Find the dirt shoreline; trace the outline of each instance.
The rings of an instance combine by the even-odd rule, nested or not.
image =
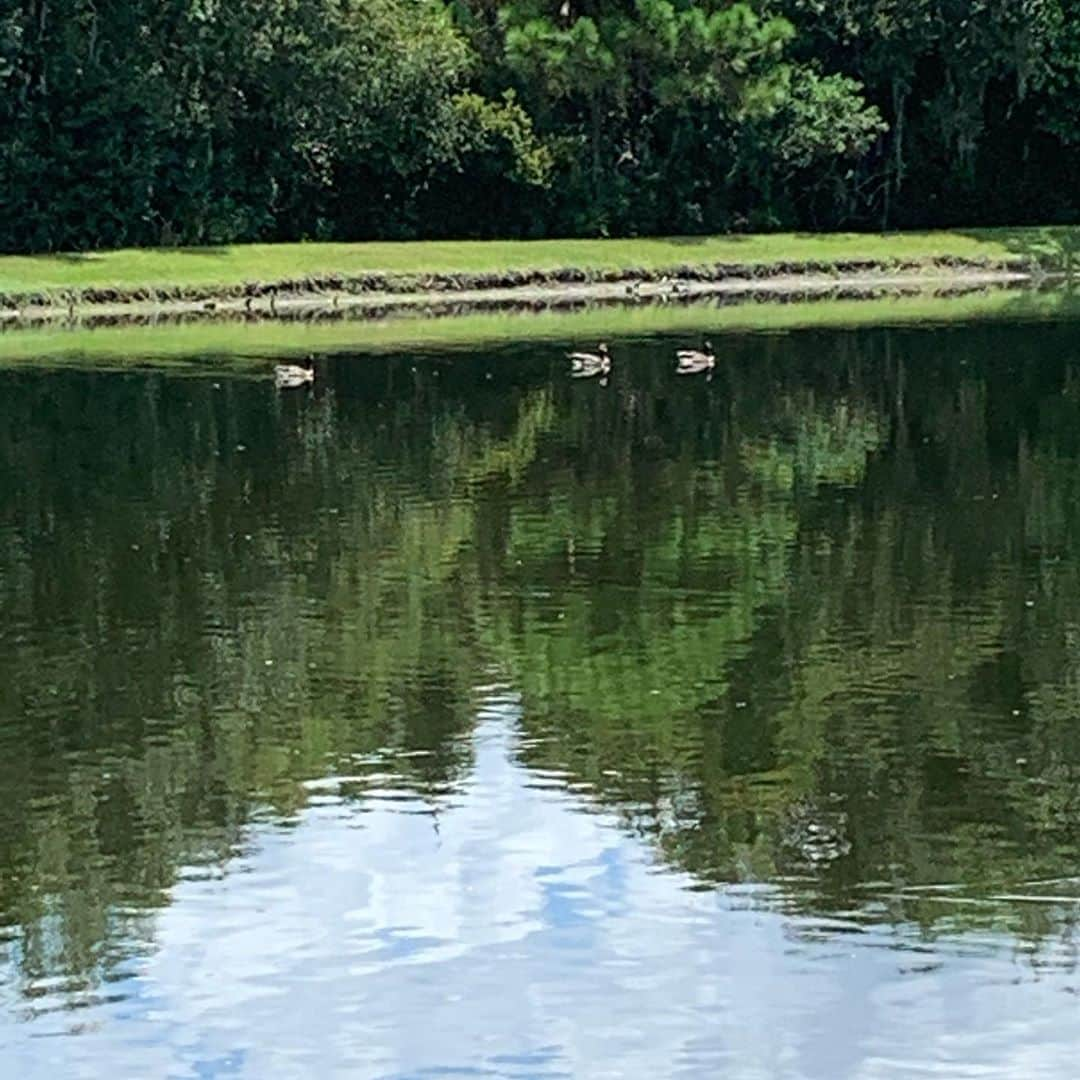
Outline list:
[[[433,275],[422,279],[375,275],[352,279],[311,279],[274,283],[257,283],[213,289],[144,290],[88,289],[66,295],[33,293],[0,295],[0,327],[72,323],[79,325],[202,319],[380,317],[400,310],[439,313],[507,307],[565,307],[597,302],[638,301],[665,302],[712,296],[784,301],[835,294],[843,296],[872,296],[887,292],[959,290],[1037,282],[1049,277],[1038,266],[1025,262],[942,259],[912,263],[847,262],[827,264],[799,264],[684,266],[663,272],[605,272],[567,271],[487,275]]]

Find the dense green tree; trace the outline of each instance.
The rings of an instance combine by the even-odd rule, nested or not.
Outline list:
[[[499,6],[498,18],[488,27],[499,45],[485,49],[508,68],[543,131],[549,133],[561,168],[554,213],[559,228],[592,233],[720,230],[744,222],[764,225],[774,218],[772,188],[792,179],[792,172],[826,158],[861,154],[880,128],[876,113],[862,102],[855,83],[818,78],[813,69],[789,64],[785,54],[795,32],[792,24],[745,3],[673,3],[668,0],[556,4],[550,0],[517,0]]]
[[[140,0],[121,5],[81,0],[4,0],[0,7],[0,249],[26,251],[264,239],[696,232],[791,226],[918,226],[1074,220],[1080,212],[1073,178],[1080,163],[1080,121],[1076,109],[1080,46],[1077,0],[628,0]]]
[[[5,205],[0,240],[9,250],[156,243],[211,243],[239,238],[395,235],[420,229],[417,202],[435,177],[474,164],[492,191],[543,179],[542,156],[533,143],[528,119],[508,101],[490,102],[480,112],[463,98],[470,61],[468,49],[437,0],[246,0],[235,5],[193,0],[98,6],[87,0],[24,0],[0,25],[0,185]]]
[[[859,192],[855,203],[836,209],[868,223],[903,226],[1004,223],[1074,219],[1078,209],[1071,177],[1076,168],[1074,129],[1062,121],[1072,110],[1071,80],[1077,56],[1076,13],[1074,0],[847,0],[841,5],[822,0],[782,0],[781,7],[799,28],[797,54],[859,79],[889,124],[889,134],[863,162],[853,180]]]

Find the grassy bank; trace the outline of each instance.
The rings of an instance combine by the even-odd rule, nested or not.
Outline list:
[[[555,348],[570,343],[682,334],[691,342],[710,334],[719,347],[724,333],[964,322],[983,320],[1036,320],[1080,316],[1080,302],[1064,291],[1043,292],[989,289],[957,297],[945,297],[930,293],[865,300],[822,299],[809,302],[619,306],[556,311],[481,313],[439,318],[416,315],[382,320],[343,320],[320,322],[217,322],[110,327],[16,330],[0,333],[0,366],[172,367],[196,372],[264,370],[274,359],[319,354],[463,349],[528,341],[550,341]]]
[[[7,305],[65,299],[97,300],[147,297],[236,295],[270,286],[320,288],[452,287],[456,284],[511,283],[570,275],[566,280],[699,271],[754,274],[777,269],[938,265],[951,262],[989,265],[1038,264],[1053,270],[1067,264],[1080,243],[1080,228],[1032,228],[889,234],[802,234],[613,240],[580,240],[250,245],[216,248],[136,250],[66,255],[0,256],[0,296]]]

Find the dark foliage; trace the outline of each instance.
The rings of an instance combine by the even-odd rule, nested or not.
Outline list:
[[[269,239],[690,233],[787,227],[862,228],[1075,221],[1080,209],[1074,178],[1080,157],[1078,0],[779,0],[771,5],[749,0],[325,0],[3,0],[0,4],[0,248],[11,252]]]

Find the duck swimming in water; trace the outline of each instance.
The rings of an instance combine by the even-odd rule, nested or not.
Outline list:
[[[315,375],[314,366],[303,367],[298,365],[277,365],[274,370],[275,386],[280,389],[293,388],[314,382]]]
[[[715,356],[711,342],[705,340],[702,350],[677,350],[677,374],[697,374],[703,372],[711,372],[715,366]]]
[[[606,375],[610,372],[612,364],[611,356],[605,343],[601,343],[595,353],[587,352],[575,352],[567,354],[571,362],[571,377],[581,378],[592,377],[599,375]]]

